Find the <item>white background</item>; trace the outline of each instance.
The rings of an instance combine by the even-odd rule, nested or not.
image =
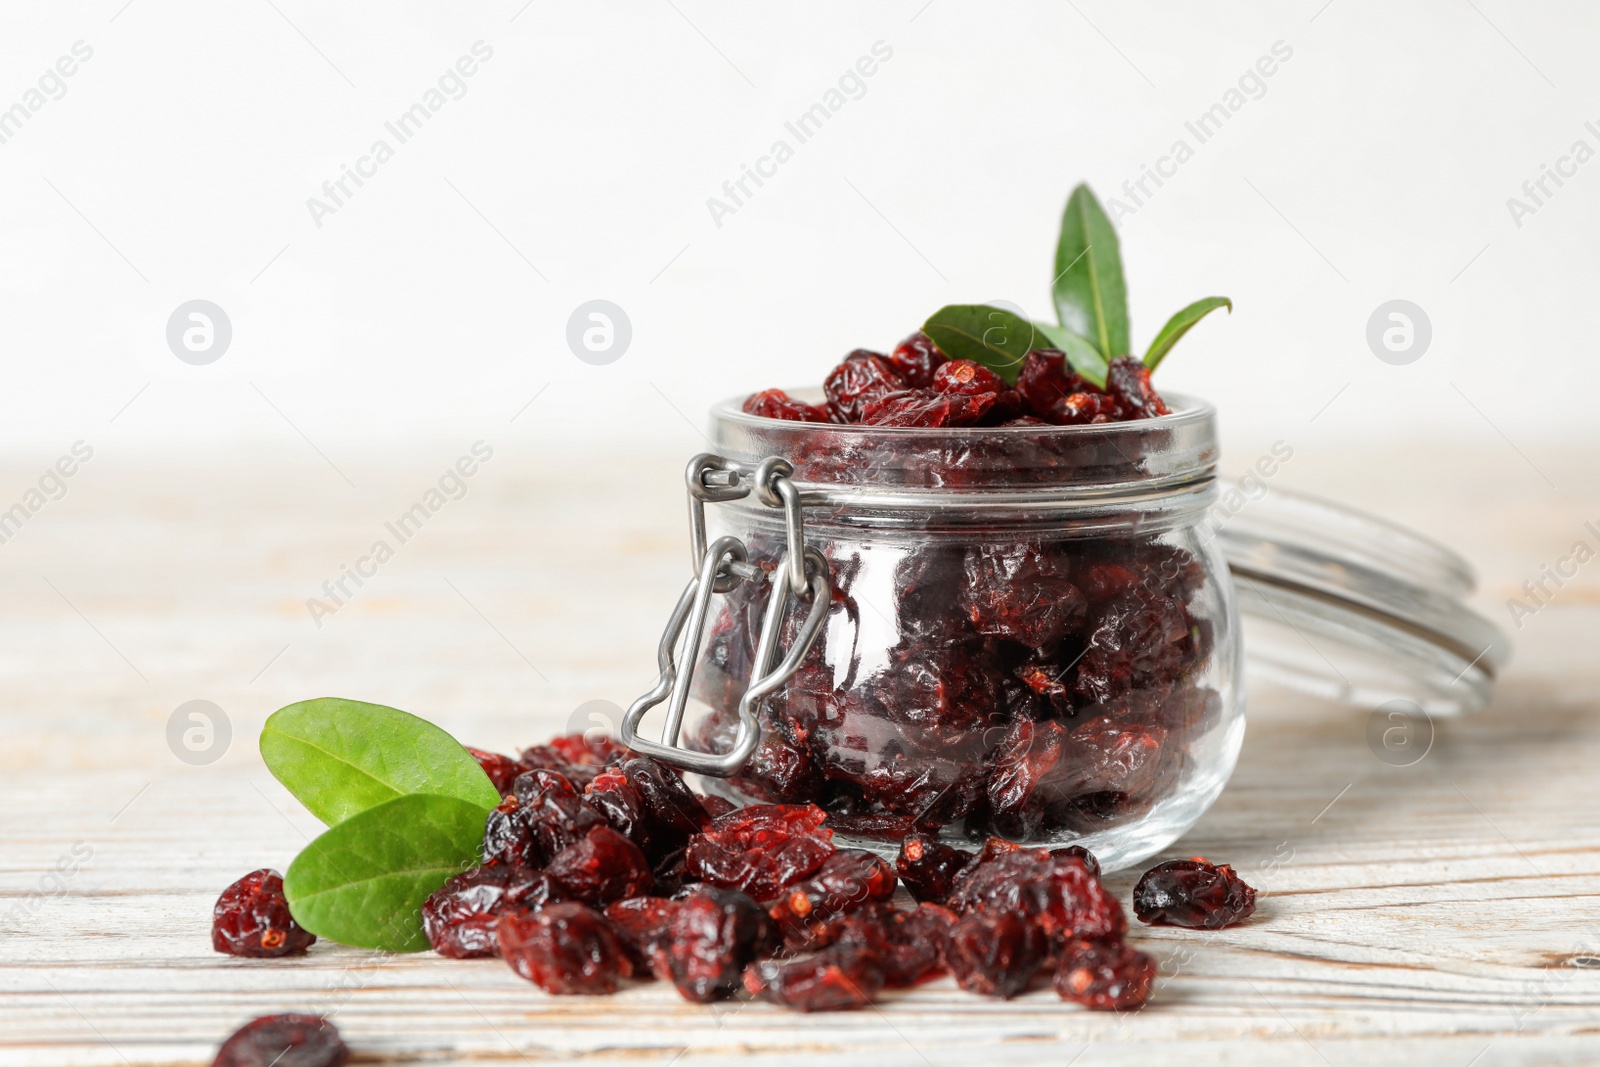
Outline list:
[[[1372,447],[1418,441],[1510,450],[1594,443],[1592,323],[1600,162],[1591,162],[1518,228],[1506,200],[1568,150],[1600,112],[1600,18],[1590,5],[1471,0],[1192,4],[894,2],[782,6],[681,0],[628,3],[312,4],[299,0],[7,4],[0,27],[0,107],[15,102],[80,39],[94,55],[0,150],[1,443],[9,460],[47,462],[81,436],[118,449],[242,447],[338,461],[398,444],[511,435],[578,451],[621,444],[687,453],[712,399],[767,386],[813,383],[849,348],[890,346],[941,304],[1005,298],[1045,317],[1057,218],[1071,185],[1086,179],[1106,198],[1153,161],[1279,40],[1294,54],[1146,205],[1120,221],[1137,349],[1176,308],[1203,294],[1231,295],[1237,311],[1203,322],[1162,369],[1157,382],[1219,403],[1231,447],[1286,436],[1303,445]],[[705,205],[880,40],[894,51],[856,98],[720,228]],[[316,227],[305,203],[376,139],[479,39],[494,56],[343,208]],[[164,343],[167,316],[191,298],[215,300],[232,318],[232,348],[209,367],[180,363]],[[570,311],[592,297],[616,301],[632,318],[632,346],[609,367],[580,363],[563,337]],[[1366,347],[1365,322],[1378,303],[1412,299],[1432,318],[1433,345],[1415,365],[1387,366]]]

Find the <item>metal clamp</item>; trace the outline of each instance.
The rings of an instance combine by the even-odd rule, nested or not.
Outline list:
[[[690,529],[695,571],[672,613],[658,649],[659,679],[654,688],[631,704],[620,725],[621,740],[625,746],[688,771],[719,777],[737,775],[760,742],[759,712],[763,701],[793,677],[820,633],[832,598],[829,565],[818,549],[805,547],[801,495],[790,480],[794,468],[785,460],[772,456],[752,468],[709,453],[691,459],[686,471],[690,508]],[[751,678],[738,706],[739,725],[732,746],[725,752],[697,752],[678,744],[712,594],[727,593],[744,581],[770,581],[771,589],[755,654]],[[784,511],[787,548],[771,573],[748,560],[748,549],[739,538],[726,535],[706,545],[705,503],[739,500],[752,494],[762,503]],[[778,647],[791,596],[809,607],[798,635],[779,661]],[[640,738],[638,728],[645,713],[665,700],[669,704],[660,742]],[[677,666],[681,646],[683,667]]]

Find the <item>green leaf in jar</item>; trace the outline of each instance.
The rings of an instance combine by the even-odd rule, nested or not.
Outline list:
[[[1107,360],[1129,353],[1129,330],[1126,293],[1117,235],[1097,199],[1084,183],[1074,188],[1064,211],[1056,254],[1053,293],[1060,323],[1069,330],[1090,340]]]
[[[398,797],[356,814],[325,831],[295,858],[284,877],[284,889],[294,920],[317,936],[349,946],[397,952],[422,951],[430,946],[421,924],[420,906],[452,876],[477,864],[486,815],[478,804],[447,796],[417,793]]]
[[[270,771],[316,817],[331,827],[361,812],[406,794],[429,793],[458,799],[484,813],[500,802],[500,795],[473,757],[447,732],[424,719],[390,707],[340,698],[321,698],[289,705],[271,715],[262,729],[259,748]]]
[[[1049,342],[1049,346],[1063,352],[1069,365],[1082,377],[1101,389],[1105,388],[1108,370],[1108,361],[1091,342],[1063,327],[1034,323],[1035,329]]]
[[[1232,308],[1231,299],[1223,297],[1208,297],[1192,303],[1173,315],[1153,340],[1143,359],[1146,369],[1154,370],[1179,339],[1208,313],[1220,307],[1226,307],[1231,315]]]
[[[1008,385],[1013,385],[1027,352],[1033,348],[1046,346],[1035,324],[1007,310],[987,305],[946,305],[927,319],[922,328],[944,354],[951,359],[967,359],[988,367]]]

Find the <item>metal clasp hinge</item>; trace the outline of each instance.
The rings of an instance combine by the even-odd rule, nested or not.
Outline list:
[[[717,777],[732,777],[742,769],[760,742],[759,712],[763,701],[793,677],[820,633],[832,596],[829,565],[819,550],[804,546],[800,494],[789,479],[794,468],[782,458],[772,457],[752,468],[709,453],[691,459],[686,472],[690,501],[691,540],[696,570],[671,614],[658,649],[660,676],[655,687],[631,704],[621,721],[621,742],[629,748],[685,770]],[[726,752],[697,752],[678,743],[712,595],[725,594],[743,582],[766,580],[771,584],[749,683],[738,705],[739,726],[732,745]],[[704,503],[740,499],[753,493],[764,504],[784,510],[787,548],[769,577],[765,569],[749,561],[746,545],[738,537],[724,536],[707,545]],[[788,650],[779,658],[779,644],[792,597],[809,606],[803,624]],[[638,728],[645,713],[665,700],[669,704],[660,742],[639,737]]]

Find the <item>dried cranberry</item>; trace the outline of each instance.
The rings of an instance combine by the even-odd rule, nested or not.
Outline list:
[[[628,952],[637,973],[641,975],[648,972],[658,949],[663,948],[669,938],[673,918],[681,905],[679,901],[660,897],[636,897],[616,901],[606,907],[603,914]]]
[[[1120,356],[1110,361],[1107,377],[1107,392],[1114,397],[1131,418],[1146,418],[1170,414],[1170,410],[1151,385],[1150,372],[1140,361],[1130,356]]]
[[[1095,872],[1079,857],[1053,854],[1041,849],[1021,849],[977,861],[958,876],[947,904],[960,915],[977,911],[1012,914],[1030,919],[1055,944],[1070,938],[1102,939],[1120,936],[1127,926],[1120,904],[1101,884]]]
[[[1070,845],[1049,850],[1051,856],[1075,859],[1084,864],[1091,872],[1097,876],[1101,875],[1101,868],[1098,859],[1087,848],[1077,845]]]
[[[884,973],[874,954],[866,948],[855,945],[837,945],[814,954],[786,960],[767,959],[752,963],[744,973],[744,985],[750,993],[772,1002],[806,1012],[856,1009],[868,1005],[885,984]]]
[[[672,981],[682,996],[691,1002],[704,1003],[727,997],[738,989],[745,966],[776,947],[779,939],[773,922],[751,898],[738,891],[701,887],[682,896],[672,916],[665,937],[659,940],[652,957],[659,977]]]
[[[842,849],[830,856],[813,875],[790,886],[771,902],[768,912],[792,944],[803,944],[810,925],[835,915],[893,897],[897,882],[894,871],[877,855],[861,849]]]
[[[1060,825],[1062,808],[1070,798],[1063,788],[1066,773],[1062,767],[1069,731],[1058,721],[1034,722],[1019,718],[1013,722],[996,753],[987,788],[991,826],[1011,837],[1030,838],[1041,836]]]
[[[971,396],[960,394],[943,394],[932,389],[907,389],[873,398],[862,407],[860,421],[863,426],[906,426],[927,429],[944,426],[977,426],[995,405],[999,394],[980,394]]]
[[[246,875],[225,889],[215,904],[212,933],[213,948],[219,952],[236,956],[264,958],[304,954],[317,937],[301,927],[290,914],[281,876],[273,870],[261,869]]]
[[[1142,1006],[1148,998],[1157,972],[1156,962],[1148,955],[1132,948],[1120,940],[1098,941],[1075,939],[1067,942],[1060,952],[1053,984],[1062,999],[1079,1003],[1093,1010],[1130,1010]]]
[[[634,784],[619,767],[611,767],[604,770],[591,781],[584,792],[583,801],[602,816],[608,825],[643,849],[649,845],[648,820],[643,799]]]
[[[683,846],[691,835],[707,825],[711,820],[696,794],[688,788],[677,771],[653,759],[637,757],[622,763],[622,770],[638,791],[649,821],[649,835],[653,851],[669,851]]]
[[[710,819],[714,819],[727,814],[737,809],[738,805],[722,796],[714,794],[698,794],[697,798]]]
[[[915,899],[921,902],[943,903],[949,895],[956,875],[974,859],[974,854],[942,843],[931,835],[916,833],[907,836],[903,841],[896,862],[896,868],[900,878]]]
[[[880,354],[859,349],[850,353],[824,380],[824,391],[833,421],[845,423],[860,423],[866,404],[887,394],[905,389],[907,383],[895,370],[890,361]]]
[[[958,359],[946,362],[937,369],[931,387],[938,392],[951,395],[976,396],[987,394],[998,394],[1006,390],[1006,384],[990,369],[972,360]]]
[[[1245,920],[1254,912],[1256,891],[1241,880],[1230,866],[1213,864],[1200,858],[1162,862],[1144,873],[1133,891],[1133,905],[1136,916],[1145,923],[1204,929],[1219,929]]]
[[[779,389],[771,389],[751,395],[742,405],[742,410],[746,413],[765,417],[799,422],[826,423],[831,421],[828,410],[822,407],[795,400]]]
[[[1165,685],[1177,680],[1189,658],[1190,625],[1181,603],[1142,586],[1110,602],[1100,611],[1088,636],[1088,647],[1079,662],[1073,686],[1074,695],[1086,702],[1101,702],[1113,699],[1133,689]]]
[[[632,755],[630,751],[602,733],[562,735],[543,745],[530,747],[521,753],[521,761],[529,770],[547,770],[557,772],[578,788],[584,788],[604,767],[621,762]]]
[[[494,861],[514,865],[541,866],[557,853],[580,839],[593,827],[605,825],[603,817],[585,804],[570,781],[560,773],[542,769],[528,772],[515,779],[513,793],[488,815],[483,850],[484,863]]]
[[[584,837],[563,849],[551,858],[545,870],[561,887],[567,896],[598,908],[617,900],[646,893],[655,885],[648,860],[637,846],[608,826],[591,827]]]
[[[901,341],[887,358],[892,366],[910,388],[926,388],[933,385],[935,371],[947,360],[929,337],[919,331]]]
[[[1043,931],[1025,916],[1003,911],[980,911],[961,917],[948,931],[945,942],[945,962],[962,989],[982,995],[1010,998],[1025,990],[1049,955],[1049,942]]]
[[[1018,375],[1015,388],[1033,415],[1048,422],[1060,422],[1056,415],[1060,404],[1070,395],[1084,391],[1087,384],[1067,363],[1063,353],[1053,349],[1036,349],[1028,353]]]
[[[632,977],[634,969],[625,947],[603,917],[581,903],[567,902],[552,904],[534,912],[510,912],[499,918],[498,935],[500,953],[516,973],[552,994],[598,994],[615,992],[621,979]]]
[[[1086,599],[1070,578],[1069,559],[1056,548],[1026,542],[976,546],[966,555],[961,605],[978,633],[1014,641],[1033,649],[1045,649],[1060,641],[1068,631],[1082,626],[1087,608]]]
[[[822,826],[827,814],[816,805],[751,805],[713,820],[703,833],[691,839],[685,854],[685,870],[690,876],[723,888],[738,889],[761,901],[773,900],[784,888],[815,872],[834,850],[831,831]]]
[[[944,972],[943,948],[948,932],[956,921],[956,915],[938,904],[925,903],[912,910],[903,910],[886,903],[875,902],[822,924],[816,929],[813,944],[855,946],[869,951],[884,974],[886,988],[904,988],[934,977]]]
[[[1117,398],[1099,393],[1077,392],[1068,396],[1058,405],[1053,413],[1053,421],[1065,425],[1096,424],[1123,420],[1126,416]]]
[[[508,756],[469,747],[466,749],[479,764],[496,789],[504,796],[510,794],[515,778],[528,769],[519,762]]]
[[[323,1017],[303,1014],[280,1014],[256,1018],[239,1029],[221,1045],[213,1062],[213,1067],[343,1067],[350,1062],[350,1054],[334,1024]]]
[[[428,898],[421,910],[423,928],[433,949],[441,955],[458,959],[491,956],[497,954],[496,927],[499,915],[509,910],[530,910],[563,898],[562,890],[546,872],[526,867],[496,864],[472,869],[454,876]]]

